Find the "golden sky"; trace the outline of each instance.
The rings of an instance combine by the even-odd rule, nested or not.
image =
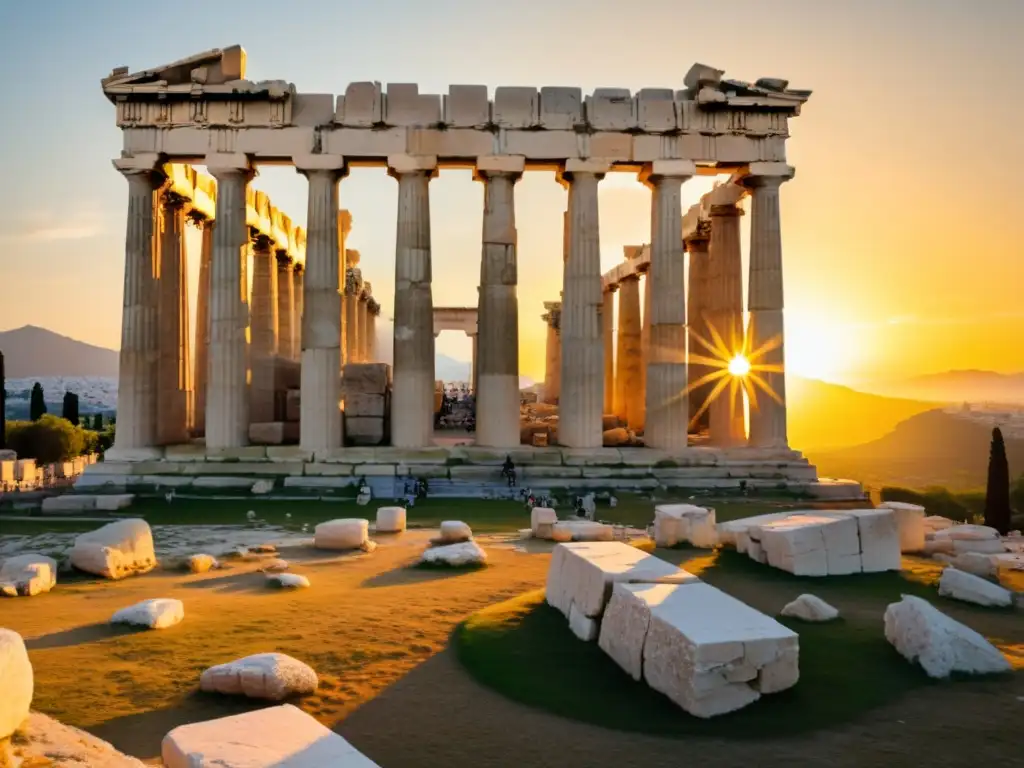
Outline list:
[[[96,344],[119,345],[126,184],[109,164],[120,148],[112,109],[100,92],[98,79],[120,64],[139,69],[236,42],[247,46],[251,79],[284,78],[308,92],[342,92],[349,81],[418,82],[422,92],[444,92],[450,83],[681,88],[684,74],[695,60],[718,67],[737,80],[776,75],[815,93],[794,121],[787,154],[798,172],[782,193],[789,371],[848,383],[904,377],[956,368],[1024,371],[1024,207],[1019,189],[1024,119],[1024,3],[1017,0],[828,0],[735,0],[727,5],[683,1],[521,0],[513,6],[456,0],[356,2],[249,2],[244,20],[232,9],[189,0],[152,8],[115,0],[97,7],[67,1],[6,11],[0,41],[6,59],[32,61],[8,86],[9,117],[0,127],[0,157],[6,180],[0,192],[0,329],[32,323]],[[550,173],[530,173],[516,188],[519,231],[521,371],[538,379],[543,373],[542,302],[557,298],[561,271],[561,224],[566,195]],[[435,305],[474,305],[479,274],[482,189],[465,171],[450,171],[431,183]],[[356,221],[349,244],[362,252],[364,272],[390,315],[397,185],[379,169],[359,169],[341,184],[341,199]],[[602,266],[609,268],[622,257],[622,246],[650,241],[649,192],[628,175],[617,174],[601,183]],[[255,183],[300,223],[305,217],[305,181],[290,169],[265,170]],[[468,360],[469,341],[449,332],[438,338],[438,351]],[[695,179],[683,188],[690,201],[707,189],[707,182]]]

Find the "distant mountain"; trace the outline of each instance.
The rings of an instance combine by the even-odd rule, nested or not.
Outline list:
[[[21,328],[0,332],[0,348],[5,358],[5,373],[8,378],[43,377],[117,377],[119,356],[117,351],[81,342],[39,327],[28,325]]]
[[[869,389],[889,396],[900,396],[940,402],[954,402],[1024,404],[1024,373],[1007,374],[978,370],[958,370],[924,375],[900,381],[880,383]]]
[[[954,412],[932,410],[910,417],[882,438],[858,446],[832,451],[808,452],[808,457],[823,476],[854,478],[869,485],[895,484],[919,488],[937,484],[955,490],[969,490],[985,487],[992,425],[978,418]],[[1011,436],[1003,430],[1012,479],[1024,472],[1024,438]]]
[[[792,446],[803,451],[819,451],[859,445],[881,438],[906,419],[935,407],[934,403],[886,397],[860,392],[844,386],[789,375],[787,379],[787,402],[789,438]]]

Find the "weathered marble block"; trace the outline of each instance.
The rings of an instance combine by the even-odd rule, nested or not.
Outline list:
[[[33,596],[50,591],[57,584],[57,563],[54,559],[44,555],[36,554],[27,554],[7,558],[0,567],[0,586],[7,584],[13,586],[15,593],[19,596]]]
[[[656,505],[654,527],[656,545],[660,547],[671,547],[681,543],[688,543],[701,548],[712,548],[718,544],[718,536],[714,509],[685,504]]]
[[[901,502],[883,502],[880,506],[893,510],[899,532],[901,552],[908,553],[920,552],[924,550],[926,530],[925,519],[925,508],[919,505]]]
[[[34,682],[33,669],[22,637],[12,630],[0,628],[0,689],[3,693],[0,697],[0,740],[7,739],[22,723],[28,716],[34,692]]]
[[[127,519],[106,525],[94,531],[82,534],[76,538],[70,554],[70,563],[77,569],[112,579],[119,579],[134,574],[146,573],[157,566],[153,542],[152,533],[148,523],[141,519]]]
[[[183,604],[181,600],[166,598],[156,598],[142,601],[138,603],[116,611],[111,618],[110,623],[121,623],[145,627],[152,629],[164,629],[180,623],[184,617]]]
[[[344,390],[347,397],[353,394],[370,394],[383,395],[389,389],[391,380],[391,371],[389,365],[382,363],[349,363],[344,366]]]
[[[402,507],[394,506],[378,508],[376,516],[376,533],[394,533],[406,531],[406,509]]]
[[[318,524],[314,530],[314,547],[322,549],[341,550],[356,549],[361,547],[369,541],[368,530],[368,519],[337,519]]]

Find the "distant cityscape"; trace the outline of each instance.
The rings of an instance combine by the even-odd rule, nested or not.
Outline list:
[[[965,403],[960,406],[948,407],[944,412],[990,428],[999,427],[1003,433],[1005,438],[1024,438],[1024,406],[1001,404],[977,404]]]

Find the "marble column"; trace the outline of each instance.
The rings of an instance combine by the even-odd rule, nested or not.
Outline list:
[[[248,444],[249,407],[248,396],[248,331],[249,317],[247,271],[249,233],[246,221],[246,188],[253,175],[246,156],[230,154],[206,158],[207,170],[217,179],[216,222],[211,270],[210,311],[210,343],[208,353],[208,368],[206,410],[206,444],[208,448],[237,448]]]
[[[429,181],[436,173],[436,157],[394,156],[388,158],[389,173],[398,180],[398,208],[396,242],[394,353],[391,423],[392,445],[402,448],[420,448],[432,445],[434,400],[434,351]]]
[[[602,315],[602,326],[604,357],[604,393],[603,414],[615,414],[616,379],[615,374],[615,318],[614,313],[615,293],[619,286],[613,285],[603,292]]]
[[[293,274],[294,268],[291,256],[280,250],[276,255],[277,265],[277,319],[278,323],[277,330],[278,356],[283,360],[290,361],[295,360],[294,341],[294,278]]]
[[[252,377],[250,393],[250,422],[255,423],[265,423],[274,421],[274,413],[276,360],[278,353],[278,324],[279,320],[277,260],[270,239],[263,235],[257,235],[253,245],[253,266],[251,328],[251,355]]]
[[[294,159],[297,170],[307,178],[309,187],[308,198],[306,261],[303,281],[300,428],[300,447],[310,451],[326,451],[341,447],[343,438],[341,408],[341,309],[338,210],[339,182],[345,172],[343,157],[331,155],[309,155]]]
[[[357,363],[362,362],[359,353],[359,323],[358,319],[359,303],[359,295],[362,289],[361,271],[350,261],[345,275],[343,297],[344,314],[345,318],[343,333],[345,353],[345,362],[350,363]],[[354,252],[349,252],[350,259]],[[358,256],[354,263],[358,264]]]
[[[294,264],[292,276],[293,282],[292,340],[293,360],[301,363],[303,344],[303,333],[304,299],[305,293],[304,288],[305,262]]]
[[[694,163],[687,161],[656,161],[644,174],[652,192],[651,225],[651,260],[648,275],[651,285],[649,310],[650,325],[646,382],[645,446],[673,452],[687,448],[689,417],[687,389],[687,346],[685,276],[685,254],[681,235],[682,225],[681,185],[696,173]]]
[[[479,367],[480,363],[479,352],[479,333],[468,334],[472,344],[471,357],[470,384],[471,391],[476,395],[479,391]]]
[[[720,336],[726,348],[714,354],[726,358],[720,362],[724,367],[734,356],[743,353],[742,265],[741,260],[740,221],[743,212],[738,204],[744,192],[736,184],[723,184],[709,193],[711,226],[709,246],[710,266],[708,299],[710,306],[707,314],[709,324]],[[712,400],[709,410],[709,445],[731,447],[746,443],[745,419],[741,385],[732,381]]]
[[[157,436],[157,380],[158,342],[157,289],[158,251],[155,239],[155,218],[161,186],[165,181],[158,155],[145,155],[114,160],[113,164],[128,180],[128,205],[125,246],[124,288],[115,445],[107,453],[108,458],[131,458],[137,455],[154,455]]]
[[[380,312],[380,306],[372,297],[368,304],[367,327],[367,362],[377,362],[377,342],[376,319]]]
[[[180,445],[188,442],[191,428],[192,395],[189,304],[188,297],[188,266],[185,233],[188,201],[171,191],[163,193],[160,205],[160,236],[158,242],[158,314],[159,354],[157,368],[157,444],[162,445]]]
[[[476,393],[477,419],[476,444],[487,447],[510,448],[520,445],[520,420],[517,240],[514,189],[525,168],[523,157],[478,158],[476,176],[485,184],[481,268],[478,304],[478,333],[473,336],[473,388]]]
[[[689,256],[689,272],[687,305],[690,359],[687,372],[691,422],[701,409],[714,386],[714,382],[696,383],[713,371],[708,365],[692,362],[693,354],[708,358],[712,353],[698,339],[710,344],[712,339],[708,329],[706,314],[708,309],[708,276],[710,261],[708,250],[710,230],[710,222],[706,222],[707,226],[684,242]],[[705,408],[694,426],[697,431],[708,427],[708,412]]]
[[[206,219],[199,224],[202,230],[197,299],[195,337],[195,360],[193,389],[194,395],[193,418],[193,434],[198,437],[205,436],[206,420],[206,404],[209,366],[208,355],[210,340],[210,292],[211,288],[214,220]]]
[[[641,368],[639,376],[639,387],[641,394],[641,401],[638,408],[637,426],[633,428],[639,432],[644,432],[646,423],[646,413],[647,369],[651,358],[650,351],[652,292],[652,284],[649,267],[639,272],[643,277],[643,303],[641,333]]]
[[[557,404],[559,399],[561,364],[560,316],[561,308],[561,302],[545,302],[544,305],[547,311],[542,317],[547,326],[546,335],[545,373],[543,395],[543,402],[550,404]]]
[[[748,305],[749,309],[748,348],[754,357],[752,364],[768,368],[757,371],[757,375],[778,400],[763,391],[755,384],[756,400],[750,404],[749,443],[758,447],[784,448],[788,446],[786,396],[784,365],[784,303],[779,193],[781,184],[794,176],[794,169],[782,163],[753,163],[742,183],[751,189],[751,234]]]
[[[616,387],[616,397],[620,410],[615,414],[633,430],[638,430],[644,396],[641,380],[643,365],[641,342],[641,316],[639,292],[639,276],[635,274],[623,279],[619,287],[619,313],[615,383]]]
[[[364,291],[358,296],[358,300],[356,313],[357,329],[357,346],[356,353],[357,361],[361,363],[367,363],[367,340],[366,336],[367,328],[367,317],[368,295],[366,291],[368,284],[364,283]]]
[[[566,262],[561,323],[562,339],[561,388],[564,393],[560,398],[558,440],[561,445],[572,448],[600,448],[603,442],[602,415],[604,400],[604,353],[600,312],[602,304],[598,191],[598,183],[607,170],[607,164],[576,160],[567,162],[561,178],[568,186],[568,258]]]
[[[349,210],[339,210],[337,215],[338,229],[338,240],[339,274],[341,282],[340,333],[341,359],[342,366],[348,362],[359,362],[353,358],[353,354],[349,345],[349,298],[345,289],[347,284],[348,269],[356,264],[350,262],[350,254],[354,254],[358,264],[358,252],[346,249],[347,237],[352,227],[352,218]]]

